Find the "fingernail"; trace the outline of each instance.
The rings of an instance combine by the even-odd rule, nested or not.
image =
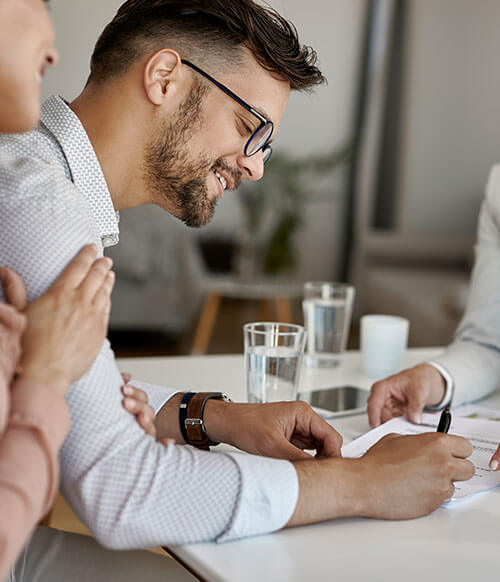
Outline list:
[[[136,403],[134,402],[136,401],[131,398],[125,398],[124,402],[126,407],[129,408],[135,408]]]
[[[492,459],[494,460],[491,460],[489,465],[490,469],[494,471],[497,470],[499,464],[497,460],[496,459]]]
[[[128,395],[133,395],[134,393],[134,392],[133,388],[127,385],[126,384],[123,388],[123,392]]]
[[[414,415],[414,420],[415,424],[422,424],[423,420],[422,413],[418,413]]]

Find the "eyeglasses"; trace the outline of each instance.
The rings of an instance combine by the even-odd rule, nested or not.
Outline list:
[[[255,116],[260,121],[260,125],[252,134],[246,143],[244,150],[245,155],[250,157],[262,150],[263,162],[266,163],[272,155],[272,148],[268,142],[273,132],[274,126],[273,122],[264,117],[228,88],[194,64],[182,58],[181,62],[197,72],[214,84],[227,95],[238,103],[249,112]]]

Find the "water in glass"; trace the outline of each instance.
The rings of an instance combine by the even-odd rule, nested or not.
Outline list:
[[[285,346],[272,347],[268,346],[255,346],[248,349],[245,356],[246,361],[249,402],[258,403],[292,400],[296,399],[297,382],[302,357],[302,353]]]

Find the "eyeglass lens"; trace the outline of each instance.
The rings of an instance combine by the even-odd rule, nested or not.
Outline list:
[[[246,155],[251,156],[253,155],[264,147],[271,135],[273,130],[273,126],[272,123],[266,123],[260,128],[256,132],[251,138],[246,147]]]

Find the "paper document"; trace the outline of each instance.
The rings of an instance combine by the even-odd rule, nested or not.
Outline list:
[[[468,482],[455,482],[455,493],[452,500],[457,500],[492,488],[500,485],[500,471],[490,471],[488,462],[500,443],[500,422],[481,419],[475,419],[453,416],[449,434],[462,436],[469,440],[473,447],[473,454],[469,458],[474,464],[476,469],[475,474]],[[396,433],[408,435],[429,432],[435,432],[439,421],[439,414],[423,414],[423,424],[419,425],[412,424],[403,417],[395,418],[370,431],[343,447],[342,452],[343,456],[353,458],[360,457],[384,436],[390,433]]]
[[[500,421],[500,410],[477,405],[475,404],[468,404],[452,409],[452,414],[457,416],[469,418],[478,418],[490,420],[495,421]]]

